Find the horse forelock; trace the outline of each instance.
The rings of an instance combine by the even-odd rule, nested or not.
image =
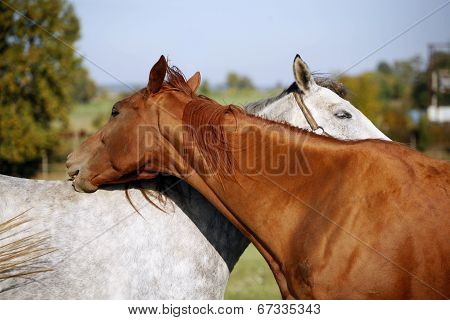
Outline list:
[[[195,91],[194,93],[188,84],[186,79],[183,73],[175,66],[168,66],[166,74],[166,79],[163,84],[162,90],[164,91],[169,90],[178,90],[191,97],[195,97]]]

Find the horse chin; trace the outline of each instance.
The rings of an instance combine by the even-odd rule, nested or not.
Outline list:
[[[86,179],[83,179],[79,176],[78,176],[73,180],[72,185],[77,192],[86,193],[92,193],[98,190],[98,186],[93,185],[91,182]]]
[[[159,172],[145,172],[137,175],[137,180],[150,180],[156,178],[159,174]]]

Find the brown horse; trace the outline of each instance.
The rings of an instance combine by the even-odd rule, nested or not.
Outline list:
[[[253,242],[271,267],[284,298],[355,299],[416,299],[447,298],[450,294],[449,195],[450,166],[447,162],[434,160],[396,143],[375,140],[353,141],[339,141],[245,114],[232,105],[224,107],[209,99],[195,94],[200,81],[198,72],[188,82],[176,68],[168,68],[165,58],[161,57],[151,70],[147,87],[114,105],[111,118],[107,125],[83,144],[69,157],[67,165],[77,191],[94,192],[100,185],[119,181],[150,178],[161,172],[182,178],[198,190]],[[302,85],[307,88],[311,79],[305,77]]]

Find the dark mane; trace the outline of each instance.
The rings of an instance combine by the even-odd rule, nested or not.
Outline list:
[[[319,76],[314,76],[314,79],[317,85],[324,87],[332,91],[342,98],[345,99],[347,95],[348,92],[346,87],[341,83],[331,78]]]

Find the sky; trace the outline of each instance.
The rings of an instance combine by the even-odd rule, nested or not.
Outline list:
[[[337,73],[344,71],[364,57],[379,48],[436,9],[447,2],[445,7],[416,26],[347,72],[353,74],[374,69],[380,60],[391,62],[420,55],[425,59],[428,54],[428,43],[450,41],[450,4],[447,0],[405,1],[384,0],[370,1],[298,1],[292,0],[260,1],[228,0],[224,1],[170,0],[161,1],[113,0],[72,0],[73,5],[81,23],[81,38],[76,48],[97,65],[84,61],[92,77],[98,84],[109,85],[147,83],[149,70],[162,53],[188,77],[198,71],[213,84],[224,83],[227,72],[232,71],[249,76],[257,86],[264,87],[272,86],[276,83],[288,84],[293,81],[292,62],[298,52],[314,72]]]

